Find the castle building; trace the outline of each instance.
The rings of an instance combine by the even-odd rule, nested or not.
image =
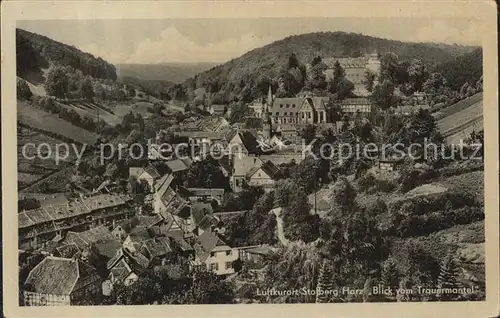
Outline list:
[[[353,93],[358,96],[367,96],[370,94],[366,88],[364,82],[366,72],[369,71],[376,75],[376,79],[380,73],[381,63],[376,52],[372,54],[368,54],[360,57],[351,58],[353,57],[338,57],[323,59],[328,68],[325,72],[327,80],[333,79],[334,67],[335,63],[338,61],[340,65],[344,70],[346,79],[352,82],[355,87]]]

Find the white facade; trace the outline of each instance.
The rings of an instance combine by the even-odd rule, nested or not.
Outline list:
[[[233,249],[228,246],[217,246],[210,254],[208,258],[205,260],[205,264],[208,270],[212,271],[218,275],[226,275],[235,273],[232,263],[239,258],[239,253],[237,249]]]

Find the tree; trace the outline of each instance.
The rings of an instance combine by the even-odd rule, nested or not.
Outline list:
[[[329,294],[325,293],[333,289],[333,275],[332,264],[326,259],[324,259],[320,266],[318,281],[316,289],[318,293],[316,297],[316,303],[326,303],[330,302]],[[322,295],[319,291],[323,291]]]
[[[30,99],[33,95],[28,85],[25,81],[21,79],[17,79],[17,99],[24,100],[30,100]]]
[[[87,77],[81,82],[80,87],[80,91],[83,97],[88,100],[91,101],[92,101],[95,95],[93,88],[92,83],[89,77]]]
[[[307,196],[303,189],[296,187],[291,195],[290,203],[288,207],[284,208],[283,217],[285,236],[292,241],[301,240],[307,243],[311,242],[317,239],[319,235],[319,216],[310,214],[311,208]]]
[[[368,70],[366,70],[364,74],[363,84],[364,84],[366,89],[370,92],[372,92],[373,89],[376,76],[372,71]]]
[[[370,98],[374,103],[382,109],[387,109],[396,104],[397,100],[394,95],[394,91],[395,87],[392,81],[388,80],[384,80],[383,82],[375,86],[371,95]]]
[[[224,175],[220,168],[219,163],[214,158],[210,157],[204,160],[194,163],[187,174],[186,182],[188,187],[218,188],[229,189],[229,180]]]
[[[386,260],[385,260],[382,265],[381,280],[381,284],[385,287],[389,287],[392,289],[398,288],[399,286],[399,282],[400,278],[399,276],[398,269],[394,260],[394,259],[390,258]]]
[[[322,58],[319,56],[315,56],[317,57],[314,57],[311,63],[311,67],[312,67],[322,62]]]
[[[399,64],[398,56],[395,54],[391,52],[389,52],[381,57],[380,77],[381,81],[389,80],[394,83],[397,81],[397,71]]]
[[[310,90],[318,90],[322,91],[326,89],[327,85],[326,81],[326,77],[325,73],[324,73],[327,68],[326,64],[322,62],[321,62],[310,68],[310,74],[309,79],[306,85],[307,89]]]
[[[351,95],[355,87],[353,83],[350,81],[344,78],[337,84],[336,94],[337,94],[339,100],[342,100]]]
[[[408,67],[407,71],[409,76],[410,84],[411,84],[414,91],[421,91],[425,79],[428,75],[426,68],[424,64],[421,60],[417,59],[413,59]]]
[[[60,98],[64,98],[69,92],[68,85],[68,78],[64,68],[58,65],[52,65],[49,69],[47,73],[46,78],[44,85],[45,90],[48,95],[53,96]]]
[[[422,87],[423,91],[430,94],[434,94],[440,89],[446,86],[447,82],[445,78],[439,73],[432,73],[423,84]]]
[[[298,68],[300,66],[300,62],[298,60],[297,56],[292,52],[289,57],[288,62],[288,69],[293,68]]]
[[[212,272],[204,270],[197,270],[193,272],[193,278],[191,287],[187,291],[183,303],[192,304],[228,304],[233,303],[235,297],[230,284],[225,281],[223,281]]]
[[[458,281],[458,276],[460,272],[460,268],[455,259],[453,254],[449,253],[445,257],[440,264],[440,272],[438,278],[438,288],[461,288],[460,284]],[[443,294],[441,299],[446,298],[453,295]]]
[[[334,185],[330,194],[330,198],[335,204],[335,209],[341,212],[341,214],[346,215],[352,214],[357,208],[356,198],[357,194],[356,190],[348,180],[344,177],[340,177]]]
[[[280,207],[285,207],[289,206],[292,192],[296,185],[291,179],[282,179],[277,182],[274,192],[274,205]]]
[[[311,124],[307,124],[306,127],[303,128],[300,134],[303,139],[304,139],[306,144],[308,144],[315,138],[316,134],[316,126],[315,126]]]

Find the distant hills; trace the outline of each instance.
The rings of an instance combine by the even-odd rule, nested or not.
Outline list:
[[[302,64],[309,64],[315,56],[320,56],[324,58],[331,57],[353,56],[361,54],[377,52],[381,54],[392,52],[398,55],[400,61],[415,59],[420,59],[432,70],[445,63],[453,63],[457,57],[473,52],[477,47],[428,43],[412,43],[378,38],[354,33],[336,32],[318,32],[291,36],[262,47],[252,50],[241,56],[221,65],[216,66],[186,81],[184,88],[188,89],[211,86],[212,92],[216,91],[233,94],[238,94],[247,84],[259,82],[259,78],[265,78],[276,79],[280,71],[287,65],[289,56],[293,52]]]
[[[116,66],[119,78],[129,77],[133,77],[144,80],[158,81],[158,80],[176,83],[181,83],[186,80],[186,79],[211,68],[217,64],[214,63],[165,63],[161,64],[117,64]]]

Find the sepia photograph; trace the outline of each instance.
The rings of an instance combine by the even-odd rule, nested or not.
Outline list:
[[[15,50],[15,94],[10,106],[12,148],[8,149],[12,162],[5,162],[15,179],[9,181],[18,194],[6,198],[13,223],[6,224],[18,240],[3,242],[15,251],[16,307],[82,306],[96,308],[145,305],[155,306],[216,304],[259,305],[367,303],[458,303],[479,304],[498,296],[498,286],[487,286],[486,282],[498,283],[498,206],[498,105],[495,98],[486,100],[484,20],[480,15],[345,16],[253,16],[233,18],[228,11],[225,16],[114,18],[17,18],[9,31]],[[494,77],[488,94],[495,96],[498,88]],[[485,178],[491,181],[488,199]],[[494,152],[487,160],[486,150]]]

